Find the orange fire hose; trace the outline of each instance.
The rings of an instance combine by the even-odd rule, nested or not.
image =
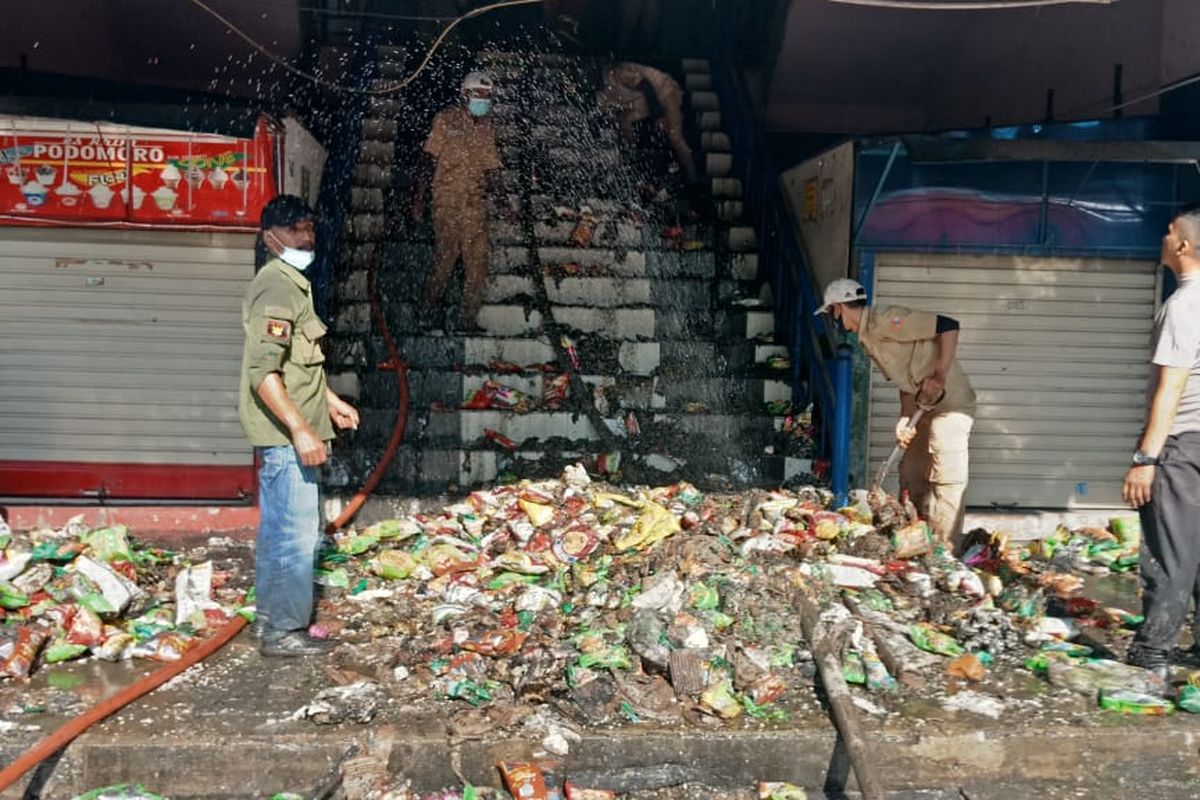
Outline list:
[[[247,624],[242,616],[236,616],[213,636],[185,653],[180,660],[166,665],[72,719],[44,738],[0,771],[0,792],[4,791],[42,761],[67,745],[94,724],[101,721],[135,700],[152,691],[220,649]]]
[[[169,664],[150,674],[59,727],[0,771],[0,792],[4,791],[41,762],[66,746],[92,726],[165,683],[216,652],[238,634],[246,624],[244,617],[236,616],[213,636],[185,653],[179,661]],[[328,524],[327,531],[334,531],[342,527],[354,516],[377,486],[402,442],[407,422],[409,401],[408,366],[399,357],[399,351],[389,331],[376,291],[376,279],[380,258],[377,250],[368,274],[369,295],[373,317],[382,334],[389,357],[384,367],[395,370],[397,376],[399,402],[396,421],[385,451],[362,487],[336,519]]]
[[[377,274],[380,262],[380,253],[377,248],[368,275],[368,290],[372,316],[382,335],[389,358],[381,367],[394,370],[397,378],[398,403],[396,420],[389,440],[379,461],[358,492],[336,518],[328,523],[326,530],[331,533],[343,527],[359,510],[378,485],[400,446],[406,429],[409,405],[408,365],[400,359],[398,349],[390,333],[377,293]]]

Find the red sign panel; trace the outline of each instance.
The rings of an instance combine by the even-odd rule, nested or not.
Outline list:
[[[148,224],[254,227],[263,205],[277,193],[273,166],[274,138],[263,119],[259,121],[254,138],[247,139],[111,125],[13,119],[8,127],[0,120],[0,224]]]

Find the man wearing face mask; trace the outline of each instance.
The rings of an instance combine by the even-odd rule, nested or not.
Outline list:
[[[843,330],[857,333],[861,345],[887,379],[900,389],[901,417],[895,427],[896,441],[906,448],[900,467],[900,483],[938,538],[950,548],[960,547],[964,512],[963,497],[968,484],[968,446],[975,413],[975,391],[955,358],[960,324],[952,318],[895,305],[880,311],[868,306],[865,288],[852,278],[832,281],[824,293],[824,304],[815,314],[830,313]],[[926,408],[915,428],[909,425],[919,406]]]
[[[242,316],[245,339],[239,399],[239,417],[258,458],[260,521],[256,544],[255,580],[257,619],[252,631],[264,656],[320,655],[332,649],[331,641],[314,639],[307,633],[313,609],[313,571],[320,539],[318,467],[327,460],[327,443],[334,438],[334,429],[358,428],[358,412],[327,387],[320,341],[327,330],[314,311],[310,282],[305,273],[314,258],[315,236],[312,211],[301,197],[283,194],[267,203],[260,216],[260,244],[270,256],[255,276],[244,297]]]
[[[490,260],[485,183],[495,183],[501,163],[496,146],[494,129],[489,117],[492,105],[493,81],[484,72],[472,72],[463,80],[461,92],[462,104],[442,110],[435,117],[423,151],[433,160],[433,222],[435,237],[435,261],[421,300],[425,314],[440,306],[448,283],[460,254],[464,264],[463,300],[459,318],[459,329],[476,329],[476,319],[482,303]],[[423,218],[429,168],[418,172],[412,209],[414,220]]]

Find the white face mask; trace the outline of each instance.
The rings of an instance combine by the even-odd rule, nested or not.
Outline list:
[[[315,258],[315,252],[311,250],[301,250],[288,247],[284,247],[278,257],[283,261],[299,271],[303,271],[310,266]]]

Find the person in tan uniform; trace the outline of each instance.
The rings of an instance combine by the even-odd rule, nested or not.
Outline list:
[[[642,64],[627,62],[610,68],[605,75],[605,88],[598,93],[597,100],[600,109],[617,113],[624,141],[631,146],[636,142],[635,124],[648,119],[654,120],[661,126],[689,180],[694,183],[699,177],[692,153],[684,135],[682,107],[683,91],[677,82],[665,72]]]
[[[845,330],[858,333],[860,345],[888,380],[900,390],[901,416],[895,427],[895,438],[906,450],[900,466],[900,483],[939,539],[956,550],[960,547],[965,507],[963,501],[969,475],[969,440],[976,409],[976,395],[956,356],[960,324],[949,317],[896,305],[880,310],[868,306],[865,288],[852,279],[837,279],[826,288],[823,305],[816,313],[830,313]],[[927,408],[915,428],[909,423],[920,406]]]
[[[441,305],[447,285],[460,255],[464,264],[463,302],[459,319],[460,328],[474,328],[483,299],[490,258],[486,203],[487,183],[494,180],[502,165],[496,146],[494,127],[487,117],[491,113],[493,85],[492,79],[482,72],[472,72],[462,81],[461,104],[439,111],[434,120],[423,150],[432,160],[433,223],[435,238],[435,261],[423,297],[423,308],[428,310]],[[418,179],[413,205],[413,219],[420,220],[424,214],[428,175],[428,169]]]

